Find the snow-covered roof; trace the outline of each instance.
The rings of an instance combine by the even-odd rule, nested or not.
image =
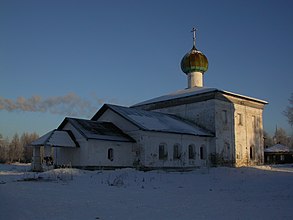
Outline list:
[[[136,107],[149,104],[167,101],[170,100],[178,99],[187,97],[200,95],[202,94],[214,92],[218,92],[246,99],[264,104],[267,104],[267,102],[263,100],[258,99],[247,96],[241,95],[227,91],[214,88],[204,87],[192,87],[194,88],[189,88],[182,90],[177,91],[173,93],[148,100],[138,103],[132,106],[132,107]]]
[[[62,130],[52,130],[31,143],[30,145],[33,146],[45,146],[64,147],[73,147],[71,148],[77,147],[77,145],[75,141],[72,139],[74,138],[70,131]]]
[[[198,136],[213,136],[211,133],[201,128],[190,122],[184,120],[175,116],[161,113],[152,111],[148,111],[132,108],[106,104],[102,108],[109,108],[140,128],[140,129],[150,131],[154,131],[171,133],[186,134]],[[99,112],[93,117],[93,121],[98,118]]]
[[[71,123],[80,133],[82,135],[87,139],[93,139],[104,140],[115,141],[130,142],[134,142],[134,141],[131,137],[124,133],[117,127],[112,123],[110,122],[101,122],[89,120],[73,118],[68,118],[67,116],[58,128],[59,129],[63,129],[63,128],[67,122]]]
[[[285,152],[290,152],[290,151],[289,147],[285,146],[281,144],[278,144],[274,145],[270,147],[265,149],[264,152],[269,153]]]

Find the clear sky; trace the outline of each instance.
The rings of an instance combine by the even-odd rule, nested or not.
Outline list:
[[[288,133],[292,131],[282,113],[287,105],[293,89],[293,76],[292,72],[293,58],[293,1],[289,0],[226,0],[222,1],[172,0],[119,1],[105,0],[0,0],[0,105],[0,133],[7,137],[17,132],[36,132],[41,135],[57,127],[67,115],[90,119],[104,102],[128,106],[144,100],[164,95],[187,87],[187,78],[180,68],[181,58],[192,48],[192,27],[197,27],[197,48],[207,56],[209,61],[209,69],[204,75],[205,86],[217,88],[265,100],[269,102],[264,111],[264,129],[272,134],[276,126],[286,129]]]

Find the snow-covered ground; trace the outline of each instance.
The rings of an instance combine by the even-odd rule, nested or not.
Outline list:
[[[20,164],[8,165],[0,164],[0,219],[80,219],[84,220],[97,219],[105,220],[112,219],[133,219],[137,220],[146,219],[233,219],[293,219],[293,164],[274,166],[263,166],[244,168],[220,168],[200,169],[190,172],[172,172],[156,171],[144,172],[131,169],[123,169],[112,171],[87,171],[75,169],[60,169],[39,173],[29,172],[29,165]]]

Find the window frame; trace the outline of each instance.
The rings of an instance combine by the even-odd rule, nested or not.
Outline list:
[[[189,144],[188,147],[188,159],[191,160],[195,160],[196,159],[196,155],[195,146],[194,144]]]
[[[108,155],[108,160],[113,161],[114,159],[114,152],[113,148],[109,148],[108,150],[108,154],[107,157]]]
[[[181,149],[181,145],[177,143],[173,145],[173,159],[176,160],[180,160],[182,155]]]
[[[243,126],[243,117],[241,113],[237,113],[237,123],[239,126]]]
[[[199,151],[200,155],[200,159],[202,160],[206,160],[206,154],[205,149],[206,151],[205,147],[206,148],[204,144],[202,145],[201,146]]]
[[[160,143],[159,146],[159,150],[158,148],[159,154],[158,152],[159,160],[166,160],[168,159],[168,155],[167,146],[165,143]]]
[[[255,149],[254,145],[251,145],[249,149],[250,150],[249,154],[250,158],[249,156],[250,160],[255,160]]]

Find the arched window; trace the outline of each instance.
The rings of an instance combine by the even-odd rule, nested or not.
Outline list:
[[[196,154],[195,150],[195,146],[192,144],[191,143],[188,147],[188,151],[189,159],[195,159],[195,154]]]
[[[254,150],[255,150],[253,145],[251,146],[250,147],[250,159],[253,160],[255,159],[255,154]]]
[[[205,145],[201,145],[200,150],[200,159],[202,160],[206,159],[206,154],[205,149],[206,151],[205,147],[206,149]]]
[[[181,148],[179,144],[175,144],[173,147],[173,159],[176,160],[180,159],[181,157]]]
[[[159,160],[167,160],[168,158],[168,154],[166,144],[161,143],[159,146]]]
[[[111,148],[109,149],[108,150],[108,159],[111,161],[113,161],[114,155],[113,149]]]

